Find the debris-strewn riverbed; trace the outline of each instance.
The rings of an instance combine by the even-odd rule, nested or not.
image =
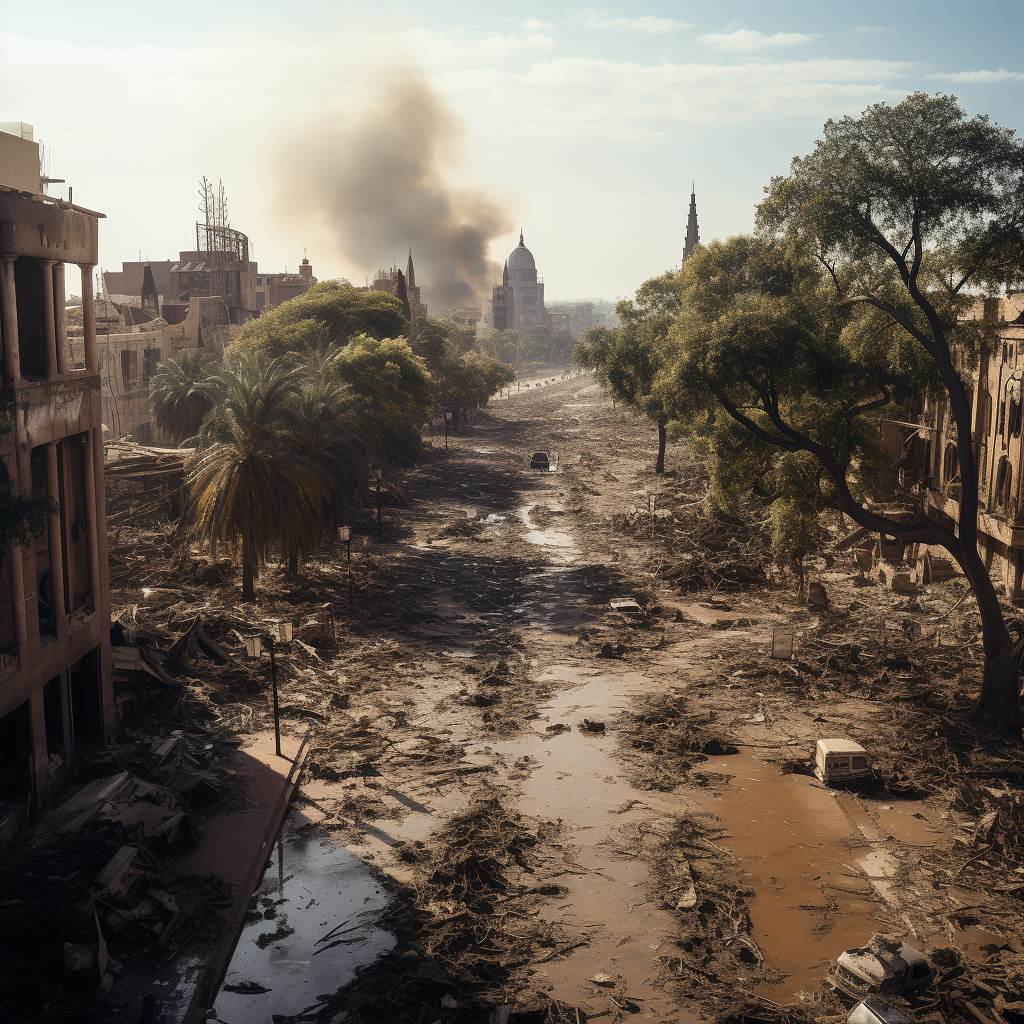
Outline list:
[[[682,446],[670,446],[665,477],[653,476],[654,429],[612,405],[587,377],[561,380],[502,399],[414,468],[391,471],[379,542],[368,511],[353,520],[351,608],[344,549],[325,550],[290,580],[272,565],[254,605],[241,605],[231,567],[196,550],[182,558],[157,507],[144,523],[121,514],[113,548],[119,614],[130,643],[144,645],[207,727],[248,732],[270,725],[266,661],[247,660],[242,638],[285,619],[294,623],[296,640],[276,648],[282,713],[288,734],[309,733],[308,758],[288,841],[358,859],[360,885],[379,886],[387,903],[364,919],[333,909],[296,936],[282,914],[272,866],[251,912],[263,912],[266,960],[309,1003],[276,1002],[274,984],[238,959],[217,1011],[226,1022],[244,998],[246,1020],[384,1022],[649,1020],[844,1019],[846,1010],[823,980],[838,953],[879,933],[896,934],[931,957],[938,978],[909,1008],[921,1020],[1023,1020],[1021,793],[1024,764],[1018,745],[973,732],[963,720],[979,670],[978,622],[956,577],[898,595],[859,570],[848,552],[810,565],[830,607],[797,605],[793,581],[772,566],[755,506],[737,523],[706,524],[698,506],[706,484],[700,465]],[[809,773],[816,739],[836,736],[860,741],[875,761],[875,781],[840,792],[824,786]],[[529,471],[533,450],[558,453],[556,472]],[[793,637],[792,659],[771,658],[772,631]],[[335,983],[301,984],[303,971],[318,979],[336,956]],[[207,643],[178,643],[199,616]],[[641,610],[611,610],[616,598],[634,598]],[[317,885],[344,886],[340,868]]]

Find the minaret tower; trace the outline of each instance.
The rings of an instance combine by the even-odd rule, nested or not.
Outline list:
[[[415,287],[415,274],[413,262],[412,251],[410,247],[409,252],[406,274],[406,282],[407,288],[411,288]]]
[[[696,205],[695,194],[695,182],[692,186],[684,248],[683,249],[683,263],[687,260],[700,240],[699,235]]]

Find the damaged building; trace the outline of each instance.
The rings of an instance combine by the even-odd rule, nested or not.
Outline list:
[[[0,332],[3,388],[0,415],[0,494],[45,494],[50,506],[41,535],[25,545],[14,544],[9,533],[3,540],[4,571],[0,580],[0,835],[3,839],[50,807],[75,764],[76,748],[108,738],[114,723],[109,645],[109,615],[100,384],[93,304],[93,269],[97,262],[98,214],[45,195],[39,172],[39,153],[29,130],[16,136],[0,131]],[[80,273],[82,292],[82,366],[76,366],[69,343],[65,304],[66,267]]]
[[[1024,520],[1021,513],[1022,483],[1024,479],[1024,443],[1022,439],[1022,380],[1024,376],[1024,293],[1016,292],[1003,297],[978,298],[963,317],[981,327],[983,341],[977,364],[966,383],[972,400],[973,447],[979,470],[979,546],[995,582],[1004,584],[1007,595],[1016,601],[1024,600]],[[896,468],[893,482],[897,494],[923,504],[926,514],[953,530],[959,521],[962,485],[957,448],[956,430],[945,396],[927,398],[919,423],[882,420],[883,438]]]

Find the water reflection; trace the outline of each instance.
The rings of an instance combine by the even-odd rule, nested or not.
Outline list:
[[[290,818],[255,894],[226,977],[215,1004],[217,1019],[225,1024],[271,1024],[274,1014],[291,1015],[318,1004],[318,995],[332,993],[350,981],[357,970],[394,946],[394,936],[376,925],[390,898],[359,857],[322,834],[307,835],[296,830]]]

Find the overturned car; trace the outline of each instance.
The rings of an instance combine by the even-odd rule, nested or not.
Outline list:
[[[936,973],[922,953],[898,939],[876,934],[866,946],[850,949],[841,954],[826,976],[826,982],[837,991],[850,998],[860,1000],[872,996],[905,996],[929,985]]]

